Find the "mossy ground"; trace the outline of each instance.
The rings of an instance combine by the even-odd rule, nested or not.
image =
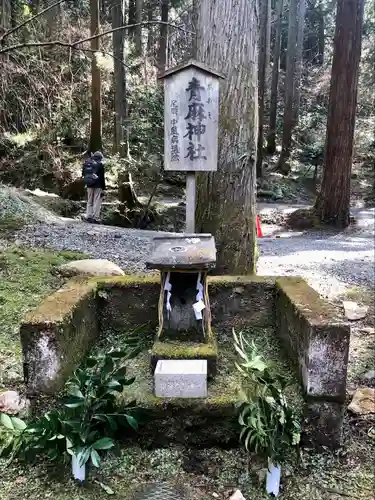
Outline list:
[[[219,349],[218,366],[218,372],[212,381],[209,382],[208,395],[203,404],[200,400],[194,400],[194,404],[189,400],[174,401],[174,405],[183,406],[203,406],[207,405],[211,407],[222,406],[226,406],[236,401],[236,394],[239,388],[239,378],[235,370],[233,370],[234,354],[230,347],[221,344]],[[129,375],[136,377],[136,382],[129,389],[127,396],[130,400],[136,398],[139,403],[151,408],[163,408],[165,401],[161,401],[153,396],[153,378],[150,369],[150,357],[148,351],[143,351],[138,357],[130,362],[129,371]]]
[[[88,483],[83,487],[75,484],[70,478],[69,466],[54,467],[43,463],[36,466],[15,463],[1,472],[0,483],[0,500],[22,500],[29,498],[64,500],[105,500],[109,495],[102,488],[100,483],[110,487],[114,493],[113,498],[129,499],[129,492],[136,484],[158,481],[180,481],[191,488],[193,500],[208,500],[214,498],[221,500],[227,500],[235,489],[239,488],[247,499],[261,500],[271,498],[265,494],[264,482],[265,464],[253,457],[249,458],[242,449],[228,450],[213,448],[199,451],[178,446],[172,446],[168,448],[148,450],[133,447],[124,449],[118,454],[108,455],[99,471],[92,471]],[[345,497],[354,500],[373,500],[374,483],[373,456],[364,452],[359,440],[352,440],[348,443],[350,455],[329,454],[317,455],[309,451],[304,451],[298,468],[292,458],[282,465],[282,500],[338,500]],[[357,469],[357,463],[352,460],[361,453],[361,468]]]
[[[21,218],[16,216],[17,215],[1,215],[0,218],[0,230],[3,238],[3,236],[8,237],[13,235],[13,233],[21,229],[22,229],[25,224],[25,223]]]
[[[19,324],[26,311],[38,305],[41,299],[62,285],[62,279],[50,272],[56,266],[81,257],[83,255],[70,252],[55,253],[49,251],[24,249],[16,247],[9,247],[0,252],[0,386],[15,386],[22,383],[21,348],[19,336]]]

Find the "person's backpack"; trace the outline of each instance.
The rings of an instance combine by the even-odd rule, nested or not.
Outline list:
[[[98,174],[99,170],[99,164],[93,160],[91,159],[87,159],[89,160],[86,160],[83,166],[83,177],[84,183],[86,187],[95,187],[97,186],[97,182],[99,178]]]

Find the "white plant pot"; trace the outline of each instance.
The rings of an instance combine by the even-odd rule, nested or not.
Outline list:
[[[72,455],[72,470],[73,478],[80,481],[84,481],[86,476],[86,464],[82,466],[79,463],[79,462],[78,458],[74,455]]]
[[[281,467],[277,464],[276,466],[269,461],[267,474],[266,479],[266,490],[268,494],[272,494],[273,496],[278,497],[280,488],[281,471]]]

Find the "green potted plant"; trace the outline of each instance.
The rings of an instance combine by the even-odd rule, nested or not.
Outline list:
[[[10,460],[17,456],[34,456],[41,453],[47,455],[49,459],[54,460],[67,453],[72,456],[72,472],[74,478],[83,481],[86,476],[86,465],[90,464],[95,467],[100,467],[101,453],[113,447],[115,443],[114,438],[116,431],[123,426],[137,430],[137,422],[134,403],[130,403],[124,412],[118,412],[116,403],[118,394],[134,382],[134,378],[126,378],[126,367],[122,362],[132,356],[127,352],[112,350],[104,356],[92,357],[88,359],[83,367],[78,369],[66,384],[66,394],[61,408],[48,412],[34,422],[27,425],[23,420],[3,414],[0,415],[0,455],[8,455]]]
[[[275,373],[271,370],[271,364],[266,362],[259,353],[254,343],[246,341],[242,333],[236,334],[233,330],[234,346],[240,360],[236,365],[244,379],[243,389],[239,403],[239,423],[242,428],[240,438],[247,451],[252,451],[265,457],[268,463],[267,492],[272,493],[277,497],[280,480],[280,462],[289,448],[299,446],[301,429],[299,416],[289,404],[284,393],[287,386],[287,380],[279,374]]]

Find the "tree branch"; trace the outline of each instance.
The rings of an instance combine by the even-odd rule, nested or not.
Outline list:
[[[121,26],[113,29],[108,30],[86,38],[77,41],[72,43],[64,42],[58,40],[45,42],[36,42],[24,43],[13,45],[0,49],[0,54],[4,54],[10,52],[14,50],[25,48],[42,47],[46,47],[59,46],[76,49],[78,45],[92,40],[101,37],[108,35],[121,30],[127,30],[139,26],[143,26],[157,24],[164,24],[181,31],[185,32],[185,33],[194,35],[195,33],[185,29],[179,26],[172,23],[160,21],[146,21],[144,22]]]
[[[157,24],[161,24],[166,25],[188,34],[195,34],[195,33],[185,29],[178,25],[169,22],[159,21],[146,21],[144,22],[131,24],[122,26],[112,29],[106,31],[80,40],[74,43],[73,45],[77,45],[94,39],[100,37],[110,34],[117,31],[131,29],[140,26],[144,26]]]
[[[23,48],[29,48],[55,46],[61,46],[69,48],[73,48],[73,45],[69,43],[65,42],[57,41],[51,41],[49,42],[41,42],[23,43],[10,46],[0,49],[0,54],[4,54],[12,51],[15,50]]]
[[[55,3],[47,7],[32,17],[26,20],[20,24],[14,27],[5,32],[0,38],[0,45],[2,45],[5,39],[6,38],[20,29],[33,21],[37,18],[41,16],[48,11],[61,4],[67,0],[60,0]]]

